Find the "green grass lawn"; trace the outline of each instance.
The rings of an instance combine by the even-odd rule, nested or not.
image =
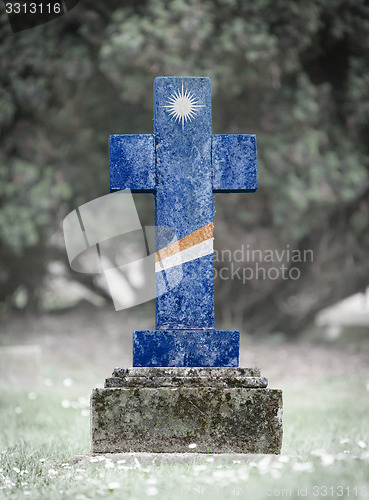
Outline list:
[[[367,381],[342,378],[326,379],[320,383],[297,382],[281,385],[284,392],[284,444],[280,458],[257,457],[248,464],[238,463],[221,464],[216,458],[206,456],[192,465],[144,464],[137,460],[132,463],[119,462],[115,463],[108,459],[71,465],[70,459],[75,455],[90,453],[88,398],[91,387],[81,386],[44,388],[33,392],[9,390],[0,392],[0,498],[67,499],[81,500],[90,498],[115,499],[136,499],[154,497],[162,499],[187,498],[213,499],[286,497],[291,498],[369,498],[369,393],[366,386]]]

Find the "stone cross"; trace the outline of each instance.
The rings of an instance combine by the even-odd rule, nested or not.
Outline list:
[[[110,135],[110,191],[129,189],[133,192],[152,192],[155,196],[155,225],[159,228],[165,227],[175,231],[175,239],[159,229],[156,238],[155,270],[156,282],[156,330],[136,331],[133,338],[133,366],[201,366],[205,367],[238,366],[239,344],[239,331],[215,331],[214,306],[213,217],[213,192],[252,192],[256,190],[256,135],[212,135],[211,100],[211,83],[208,77],[157,77],[154,83],[154,134],[144,135]],[[168,290],[168,282],[177,284]]]

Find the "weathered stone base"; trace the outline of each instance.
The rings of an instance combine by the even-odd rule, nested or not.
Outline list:
[[[91,422],[92,452],[97,453],[136,452],[167,453],[187,453],[192,450],[198,453],[261,453],[276,454],[280,453],[282,442],[282,390],[265,389],[267,382],[256,369],[232,368],[135,368],[131,369],[116,369],[111,378],[107,379],[105,388],[94,390],[91,397]]]

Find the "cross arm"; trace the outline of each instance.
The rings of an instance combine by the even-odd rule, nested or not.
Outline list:
[[[256,136],[252,134],[229,134],[225,135],[212,135],[212,156],[213,178],[213,192],[252,192],[256,191],[257,187],[256,146]]]
[[[155,147],[154,136],[151,134],[146,134],[132,135],[128,134],[126,135],[110,135],[109,140],[110,183],[110,191],[115,191],[125,189],[129,189],[133,192],[154,192],[156,187],[155,176]]]

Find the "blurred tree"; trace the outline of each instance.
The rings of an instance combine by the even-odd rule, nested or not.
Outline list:
[[[250,331],[283,331],[291,334],[306,326],[319,309],[365,287],[369,283],[368,241],[369,148],[367,139],[369,131],[369,8],[364,0],[311,0],[299,3],[287,0],[248,2],[240,0],[192,0],[108,1],[101,4],[86,0],[61,19],[12,36],[3,14],[1,19],[0,122],[1,131],[0,300],[7,300],[21,285],[27,289],[34,307],[48,261],[63,258],[53,236],[62,217],[73,207],[108,192],[107,134],[152,132],[152,85],[155,75],[209,75],[212,79],[214,133],[257,133],[258,139],[259,191],[254,195],[216,195],[216,250],[230,249],[313,250],[314,262],[284,262],[286,266],[299,268],[301,279],[246,279],[215,280],[218,321],[229,321]],[[256,267],[245,254],[239,268]],[[230,268],[230,261],[218,259],[216,266]],[[281,263],[258,262],[262,265],[279,267]],[[146,198],[142,203],[148,212],[152,210]]]

